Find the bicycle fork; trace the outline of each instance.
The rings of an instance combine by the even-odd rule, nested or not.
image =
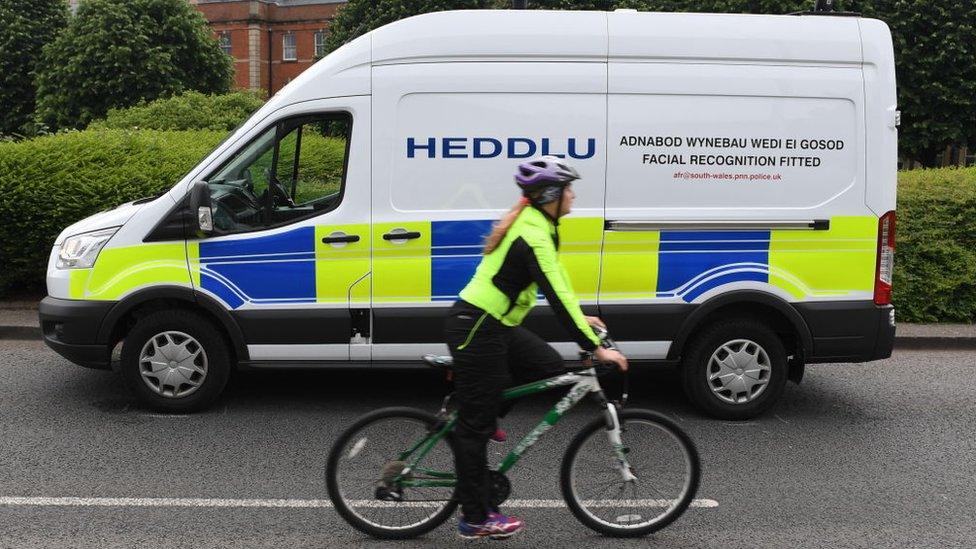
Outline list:
[[[607,433],[609,441],[614,451],[617,462],[617,468],[624,482],[631,482],[637,480],[627,459],[627,455],[628,449],[624,446],[621,436],[621,428],[617,411],[617,406],[611,402],[606,402],[606,413]]]

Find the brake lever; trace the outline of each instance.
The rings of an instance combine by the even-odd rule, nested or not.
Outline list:
[[[580,351],[581,360],[586,364],[592,365],[597,371],[598,376],[611,372],[620,368],[616,363],[605,363],[594,364],[595,354],[588,351]],[[595,324],[590,324],[591,328],[601,341],[601,346],[610,350],[619,350],[615,342],[610,336],[608,330],[603,326]],[[629,395],[629,370],[621,371],[623,378],[623,384],[621,396],[619,401],[611,401],[616,405],[622,408],[627,402]]]

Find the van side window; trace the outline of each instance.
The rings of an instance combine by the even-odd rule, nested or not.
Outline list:
[[[215,229],[221,234],[251,231],[283,225],[334,210],[341,201],[351,127],[351,117],[345,113],[332,113],[286,119],[275,124],[243,148],[206,180],[210,188]]]

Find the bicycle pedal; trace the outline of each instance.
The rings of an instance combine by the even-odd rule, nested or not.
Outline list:
[[[374,496],[377,500],[391,502],[403,502],[403,497],[402,492],[398,489],[392,489],[385,486],[380,486],[376,488]]]

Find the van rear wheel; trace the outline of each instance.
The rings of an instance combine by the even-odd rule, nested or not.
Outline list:
[[[787,379],[787,355],[781,339],[768,325],[754,318],[735,318],[720,321],[705,327],[690,340],[683,355],[682,374],[683,389],[690,400],[705,413],[719,419],[742,420],[754,417],[766,411],[778,401],[784,390]]]
[[[224,389],[230,373],[230,352],[226,341],[213,323],[197,313],[179,309],[154,312],[139,319],[124,341],[121,354],[121,373],[128,387],[142,403],[154,409],[167,412],[190,412],[200,410],[213,404]]]

